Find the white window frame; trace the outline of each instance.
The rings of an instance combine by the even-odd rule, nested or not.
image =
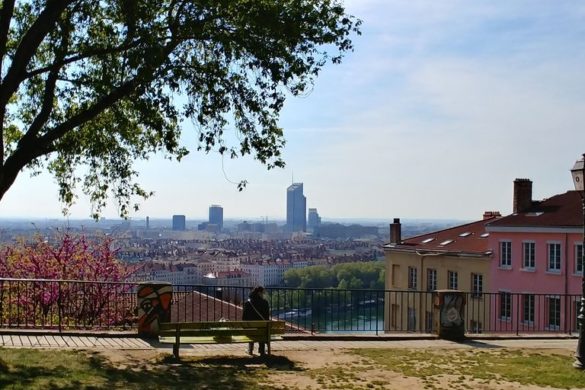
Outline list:
[[[534,294],[527,293],[522,295],[522,323],[528,325],[533,325],[535,318],[536,298]],[[528,312],[527,309],[527,303],[528,305]],[[528,319],[526,314],[528,313]]]
[[[432,268],[428,268],[427,271],[427,291],[432,291],[437,290],[438,285],[437,270]]]
[[[512,267],[512,240],[502,240],[499,244],[499,264],[500,268],[508,269]]]
[[[522,241],[522,268],[525,270],[534,270],[536,263],[536,245],[534,241]],[[527,248],[531,248],[529,253],[529,257],[527,259]]]
[[[417,288],[417,269],[418,268],[409,266],[408,269],[408,289],[411,289],[416,290]]]
[[[473,273],[471,275],[471,297],[474,298],[480,298],[482,297],[483,289],[483,274]]]
[[[456,271],[450,271],[449,269],[448,274],[448,289],[457,290],[458,288],[458,272]]]
[[[499,314],[498,318],[502,321],[511,321],[512,313],[512,296],[511,292],[507,291],[499,291],[499,297],[500,301],[498,311],[499,309]],[[503,298],[505,295],[506,299],[507,305],[505,305],[504,310],[502,310],[504,303]]]
[[[582,275],[583,273],[583,267],[585,262],[583,260],[583,243],[581,242],[576,242],[574,245],[574,257],[575,261],[574,264],[575,275]]]
[[[546,296],[546,302],[547,322],[546,329],[551,330],[558,330],[560,329],[561,321],[562,307],[561,309],[561,300],[560,296],[556,295],[548,295],[550,296]],[[551,301],[554,300],[558,303],[558,324],[551,324]]]
[[[561,273],[562,263],[562,244],[557,241],[547,242],[547,272],[551,273],[555,273],[557,274]],[[554,254],[559,256],[553,260],[551,257],[551,252],[553,247],[558,248],[558,252]],[[551,262],[554,261],[554,264]]]

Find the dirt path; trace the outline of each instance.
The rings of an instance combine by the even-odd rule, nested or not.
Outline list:
[[[400,371],[380,365],[370,358],[359,355],[349,350],[306,350],[304,351],[280,351],[273,357],[274,363],[264,363],[258,359],[251,359],[241,356],[215,358],[187,357],[183,364],[202,364],[220,364],[227,369],[243,370],[257,370],[260,386],[252,388],[289,390],[322,389],[345,389],[360,390],[383,389],[405,389],[409,390],[422,389],[442,389],[465,390],[469,389],[510,390],[523,389],[532,390],[551,389],[551,387],[542,387],[508,382],[500,378],[480,379],[458,374],[457,365],[461,363],[454,359],[446,365],[442,363],[439,374],[427,376],[406,375]],[[148,370],[165,363],[161,363],[156,351],[118,351],[112,350],[101,353],[118,368],[136,370]],[[568,357],[572,352],[565,350],[545,349],[547,350],[530,350],[531,353],[555,354]],[[216,359],[222,363],[215,363]]]

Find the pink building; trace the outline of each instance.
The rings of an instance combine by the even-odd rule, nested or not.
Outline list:
[[[581,290],[581,279],[583,270],[582,257],[582,217],[581,198],[578,191],[570,191],[539,201],[532,200],[532,182],[527,179],[516,179],[514,183],[513,213],[488,224],[485,229],[489,234],[490,246],[494,252],[491,268],[491,291],[499,294],[491,311],[492,328],[496,330],[509,331],[555,331],[572,332],[577,330],[577,316]]]

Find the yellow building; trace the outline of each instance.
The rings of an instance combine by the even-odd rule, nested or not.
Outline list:
[[[489,289],[490,265],[492,258],[492,249],[488,247],[488,234],[485,230],[485,225],[501,215],[497,212],[485,212],[483,220],[402,240],[400,219],[395,219],[390,228],[390,244],[385,245],[386,271],[385,328],[386,332],[395,331],[430,332],[435,330],[435,312],[432,292],[436,290],[450,289],[466,292],[465,325],[467,332],[481,333],[484,324],[489,324],[489,296],[485,294]]]

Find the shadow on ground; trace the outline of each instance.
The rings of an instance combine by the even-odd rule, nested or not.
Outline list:
[[[497,349],[502,348],[502,347],[496,344],[475,340],[464,340],[460,341],[455,341],[459,344],[461,344],[469,346],[476,348],[491,349]]]
[[[113,389],[117,388],[134,389],[156,388],[161,389],[187,388],[194,389],[223,389],[234,390],[254,388],[261,389],[265,378],[274,370],[299,371],[293,362],[283,356],[257,357],[227,357],[187,358],[177,361],[172,357],[164,356],[146,361],[134,361],[125,365],[116,365],[98,353],[68,352],[67,355],[61,355],[56,361],[54,358],[44,359],[43,354],[21,358],[3,357],[0,361],[0,388],[31,389],[57,388],[62,389]]]

